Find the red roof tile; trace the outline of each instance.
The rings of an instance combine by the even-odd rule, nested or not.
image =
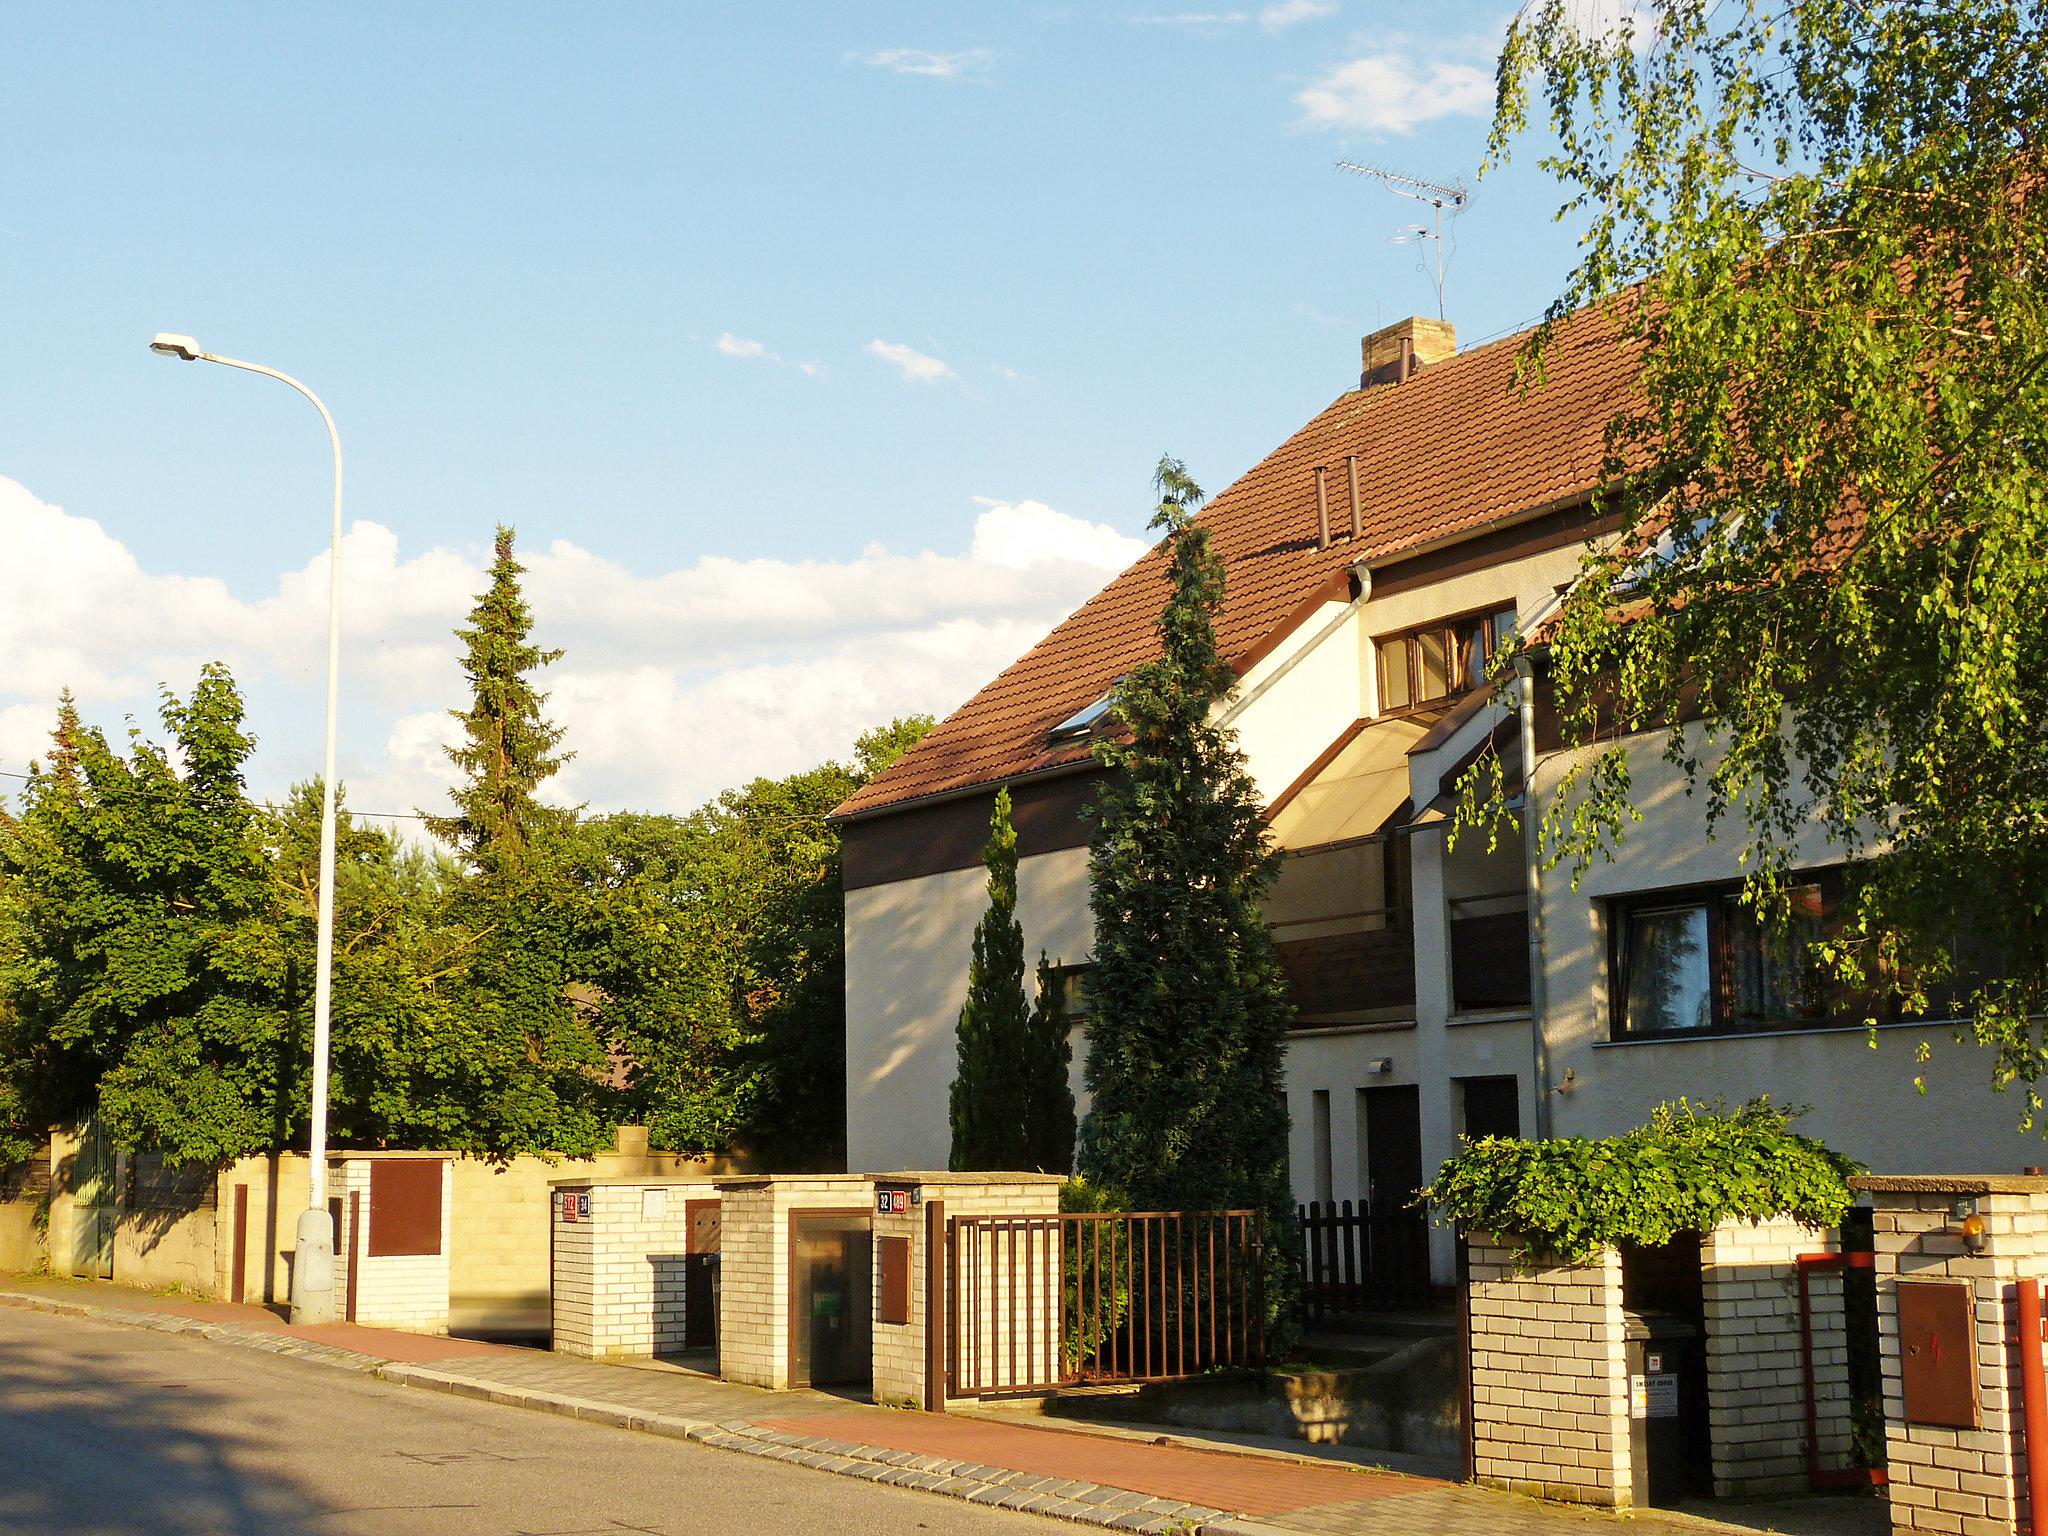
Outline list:
[[[1253,654],[1314,590],[1366,554],[1376,566],[1407,550],[1585,495],[1599,483],[1605,432],[1633,377],[1635,353],[1596,312],[1585,312],[1562,324],[1551,337],[1545,384],[1522,392],[1515,375],[1525,336],[1513,336],[1442,361],[1401,384],[1346,392],[1204,508],[1199,519],[1226,565],[1226,590],[1217,633],[1224,654],[1241,658]],[[1157,545],[936,727],[917,747],[833,813],[855,816],[1088,758],[1086,743],[1047,749],[1048,730],[1106,692],[1118,678],[1157,654],[1156,622],[1165,599],[1162,551]],[[1364,549],[1350,543],[1346,455],[1358,454]],[[1326,465],[1333,545],[1318,550],[1314,469]]]

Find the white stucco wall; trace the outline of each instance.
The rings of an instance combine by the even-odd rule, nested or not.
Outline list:
[[[1657,740],[1646,738],[1629,760],[1642,821],[1629,827],[1614,862],[1593,864],[1574,893],[1563,869],[1545,880],[1547,1024],[1553,1082],[1572,1072],[1574,1086],[1554,1097],[1554,1130],[1561,1135],[1608,1135],[1643,1122],[1653,1105],[1683,1095],[1738,1103],[1767,1093],[1776,1102],[1812,1106],[1798,1128],[1883,1173],[2012,1172],[2048,1157],[2040,1132],[2019,1132],[2023,1100],[1992,1091],[1990,1055],[1973,1045],[1954,1043],[1946,1027],[1894,1026],[1878,1030],[1875,1050],[1862,1027],[1749,1035],[1610,1042],[1607,903],[1612,898],[1691,884],[1738,879],[1742,830],[1738,820],[1715,842],[1704,838],[1700,800],[1684,795],[1682,777],[1658,757]],[[1817,867],[1841,861],[1817,824],[1810,824],[1799,844],[1800,861]],[[1573,756],[1559,753],[1538,766],[1537,795],[1546,797],[1560,781]],[[1933,1044],[1933,1060],[1922,1067],[1915,1058],[1922,1040]]]
[[[848,1167],[855,1171],[948,1167],[950,1147],[948,1099],[956,1065],[955,1028],[964,997],[974,929],[987,908],[986,871],[979,866],[849,891],[846,904],[847,1099]],[[1024,931],[1028,967],[1034,967],[1041,949],[1056,963],[1083,964],[1092,953],[1092,916],[1088,907],[1087,850],[1079,847],[1019,860],[1018,917]],[[1086,1038],[1076,1030],[1074,1078],[1077,1094]]]

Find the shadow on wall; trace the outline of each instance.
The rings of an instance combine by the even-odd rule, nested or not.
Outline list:
[[[97,1351],[50,1348],[36,1342],[0,1356],[0,1443],[10,1447],[9,1472],[0,1487],[0,1530],[104,1536],[263,1536],[337,1514],[323,1498],[287,1482],[258,1436],[234,1428],[249,1422],[248,1403],[229,1401],[216,1392],[160,1380],[162,1368],[111,1366]]]

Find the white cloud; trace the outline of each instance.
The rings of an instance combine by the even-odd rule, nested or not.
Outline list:
[[[1636,53],[1647,52],[1656,39],[1657,8],[1647,0],[1527,0],[1520,13],[1523,19],[1530,19],[1555,4],[1564,19],[1587,40],[1623,44]]]
[[[1423,123],[1446,117],[1484,115],[1492,110],[1496,84],[1491,70],[1461,58],[1445,57],[1420,61],[1407,51],[1385,51],[1359,57],[1337,67],[1301,91],[1296,98],[1304,126],[1387,135],[1404,135]]]
[[[1187,12],[1137,15],[1131,18],[1133,25],[1160,26],[1197,31],[1209,31],[1243,24],[1250,19],[1249,13],[1242,11],[1222,12]]]
[[[976,78],[985,76],[992,68],[998,56],[994,49],[978,47],[952,52],[941,52],[923,49],[893,48],[851,53],[847,56],[852,61],[902,74],[949,79]]]
[[[718,352],[732,358],[766,360],[779,364],[784,360],[760,341],[740,337],[729,331],[721,333],[713,345]]]
[[[896,554],[877,544],[844,561],[737,560],[708,554],[687,567],[646,574],[568,540],[521,552],[538,640],[568,652],[543,678],[576,757],[549,787],[551,799],[606,809],[684,810],[758,774],[784,774],[848,750],[857,733],[902,713],[951,710],[1147,547],[1143,541],[1033,501],[982,499],[960,552]],[[45,749],[56,692],[71,685],[89,720],[117,731],[126,713],[154,737],[156,686],[186,691],[205,660],[225,660],[245,689],[259,746],[250,789],[266,798],[317,772],[325,629],[325,552],[280,575],[271,594],[245,598],[215,579],[148,571],[98,524],[43,502],[17,483],[0,476],[0,546],[30,555],[0,567],[0,769],[17,771]],[[392,530],[359,520],[344,540],[343,774],[359,811],[403,811],[442,804],[450,772],[442,753],[463,688],[453,636],[484,580],[484,551],[437,548],[406,554]]]
[[[1335,0],[1279,0],[1279,3],[1266,5],[1259,13],[1259,23],[1267,31],[1278,31],[1305,22],[1324,19],[1336,14],[1339,8]]]
[[[905,381],[917,383],[933,383],[957,377],[953,369],[940,360],[900,343],[887,343],[875,338],[864,348],[867,353],[899,369]]]
[[[725,356],[736,359],[765,361],[780,366],[790,366],[808,377],[818,377],[824,373],[823,364],[815,361],[789,360],[760,341],[739,336],[726,330],[711,344],[715,350]]]

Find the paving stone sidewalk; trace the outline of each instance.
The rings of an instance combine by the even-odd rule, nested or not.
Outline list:
[[[1025,1425],[965,1414],[929,1415],[880,1409],[812,1392],[769,1392],[670,1367],[595,1364],[535,1350],[357,1327],[294,1328],[264,1309],[148,1293],[103,1283],[0,1277],[0,1302],[204,1337],[370,1374],[395,1383],[560,1414],[1121,1532],[1212,1532],[1224,1536],[1623,1536],[1692,1536],[1777,1529],[1809,1536],[1874,1536],[1886,1528],[1881,1501],[1797,1501],[1788,1520],[1773,1508],[1741,1526],[1658,1511],[1626,1520],[1426,1478],[1291,1455],[1191,1444],[1178,1431],[1153,1438],[1050,1421]]]

